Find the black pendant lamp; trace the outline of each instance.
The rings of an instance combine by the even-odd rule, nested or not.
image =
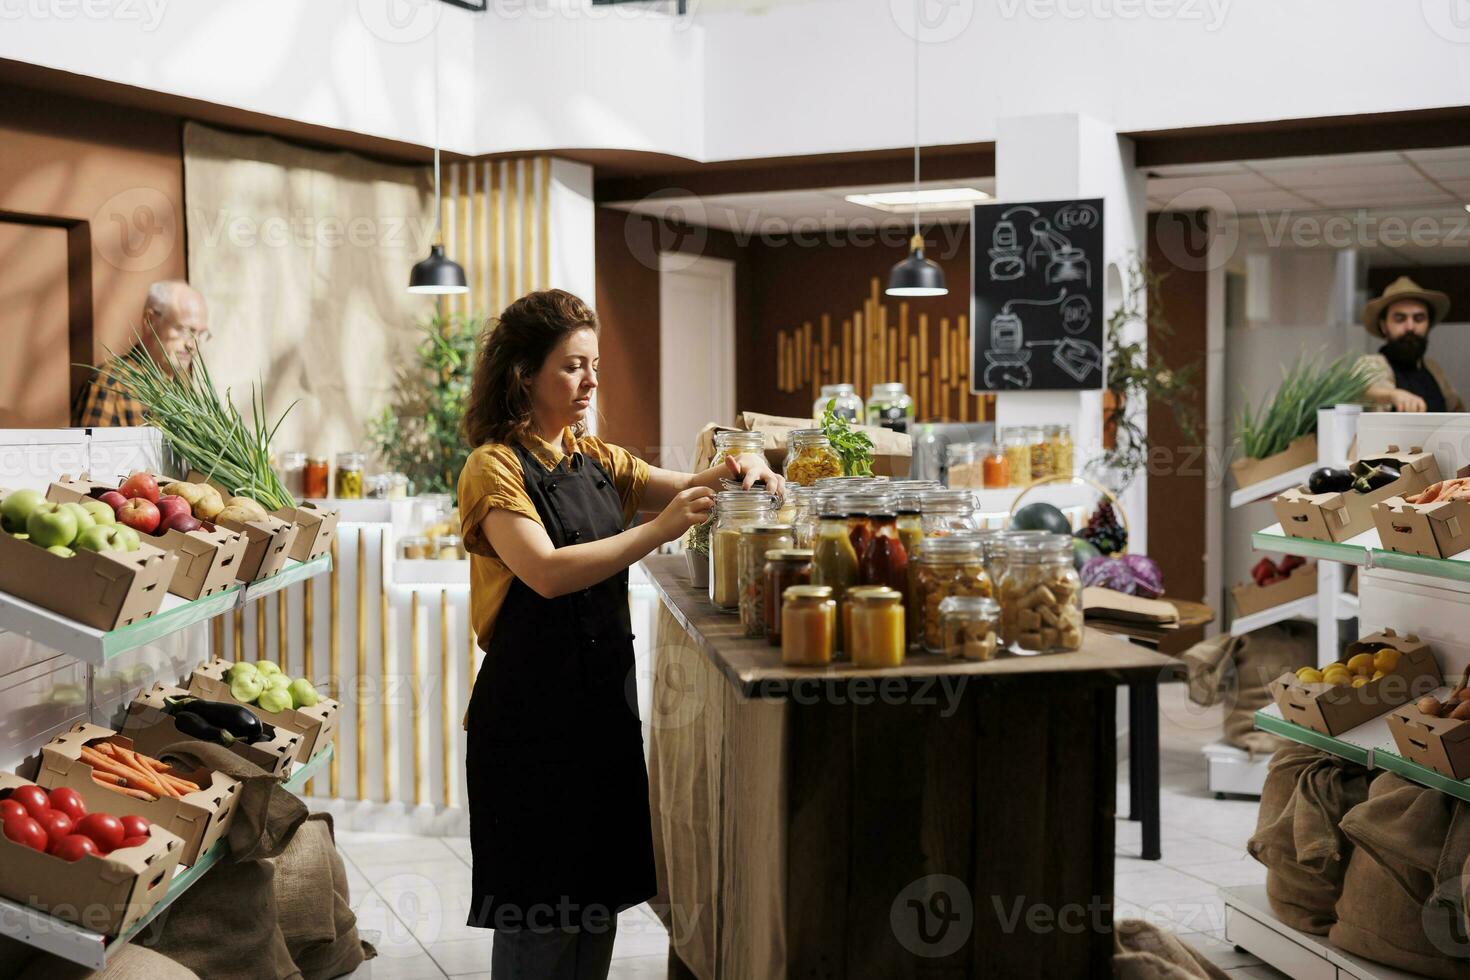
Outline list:
[[[447,257],[442,242],[438,241],[442,211],[440,176],[438,60],[437,26],[436,24],[434,51],[435,62],[434,189],[435,205],[433,243],[428,257],[413,266],[408,287],[409,293],[436,295],[463,294],[469,292],[463,267]]]
[[[910,255],[891,268],[885,293],[890,296],[913,297],[927,297],[947,295],[948,291],[943,270],[934,262],[925,258],[923,237],[920,231],[920,210],[916,199],[914,206],[914,233],[910,241]],[[919,13],[916,0],[915,19],[913,27],[914,48],[913,53],[914,136],[914,187],[917,194],[920,181],[919,97]]]

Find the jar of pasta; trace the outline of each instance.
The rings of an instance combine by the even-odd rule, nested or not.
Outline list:
[[[738,547],[738,580],[740,620],[746,637],[761,637],[765,631],[764,604],[764,570],[767,552],[778,549],[788,549],[794,547],[793,528],[788,524],[747,525],[741,532]]]
[[[973,443],[952,443],[946,449],[947,461],[948,485],[953,488],[962,488],[979,489],[984,485],[983,470],[983,459],[980,446]]]
[[[864,587],[852,591],[848,605],[850,610],[849,637],[849,656],[855,667],[881,668],[902,666],[906,648],[904,611],[901,593],[891,588],[879,587]]]
[[[789,482],[801,486],[812,486],[819,478],[842,476],[842,468],[840,459],[821,429],[799,429],[790,431],[788,438],[788,451],[783,468],[783,474]]]
[[[809,549],[792,548],[768,550],[763,571],[763,612],[766,636],[769,646],[781,646],[781,614],[783,593],[791,586],[812,584],[813,552]]]
[[[1030,484],[1031,464],[1031,457],[1026,427],[1009,427],[1005,431],[1002,441],[1002,445],[1009,469],[1010,485],[1014,487],[1024,487]]]
[[[925,491],[921,497],[922,523],[926,537],[943,536],[959,531],[972,531],[980,529],[975,516],[976,504],[972,491],[959,489]]]
[[[1000,606],[994,599],[978,596],[951,596],[941,601],[939,608],[941,653],[952,658],[976,661],[987,661],[993,659],[997,650],[1000,621]]]
[[[831,587],[820,585],[796,585],[784,590],[782,601],[781,649],[783,663],[788,666],[824,666],[830,664],[833,658],[836,627],[836,604],[833,599]]]
[[[335,497],[339,499],[361,499],[364,491],[364,470],[366,458],[364,452],[340,452],[336,458]]]
[[[1043,427],[1026,427],[1026,442],[1030,464],[1030,478],[1032,482],[1048,478],[1053,474],[1050,449],[1045,437]]]
[[[982,459],[983,487],[987,489],[1008,488],[1011,484],[1011,472],[1008,458],[1002,446],[995,444],[989,444],[982,449]]]
[[[1041,533],[1028,540],[1008,540],[1007,545],[1007,567],[998,589],[1002,615],[1001,638],[1011,652],[1023,655],[1077,650],[1081,648],[1084,620],[1080,579],[1073,565],[1071,536]]]
[[[734,612],[739,609],[739,542],[742,531],[746,526],[775,523],[776,499],[764,491],[733,490],[716,493],[713,521],[710,532],[709,563],[709,599],[718,609]]]
[[[1070,477],[1073,475],[1073,465],[1074,444],[1070,426],[1063,424],[1054,424],[1043,427],[1044,438],[1049,449],[1052,476]]]
[[[992,596],[992,584],[984,564],[980,541],[970,536],[926,538],[917,558],[917,565],[914,575],[914,608],[920,619],[918,631],[925,649],[934,653],[942,652],[939,615],[940,602],[951,596]]]

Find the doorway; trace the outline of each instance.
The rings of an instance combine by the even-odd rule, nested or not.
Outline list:
[[[660,254],[660,460],[663,467],[688,471],[694,466],[696,440],[701,429],[710,421],[730,426],[735,418],[735,355],[734,332],[735,262],[728,260],[674,253]]]

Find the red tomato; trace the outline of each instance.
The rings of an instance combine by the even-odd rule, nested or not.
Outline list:
[[[44,852],[46,852],[49,841],[46,831],[35,819],[28,816],[13,816],[5,820],[0,830],[10,841]]]
[[[150,822],[144,817],[133,815],[125,815],[120,818],[124,833],[124,837],[129,839],[139,837],[148,838],[150,834]]]
[[[101,813],[89,813],[76,823],[75,834],[90,838],[104,854],[110,852],[121,845],[125,835],[121,821],[113,815]]]
[[[48,848],[53,847],[63,838],[70,835],[74,832],[74,820],[63,811],[56,809],[51,809],[38,820],[48,836]]]
[[[78,821],[87,814],[87,810],[80,795],[76,790],[69,787],[56,787],[49,792],[49,804],[51,808],[65,813],[73,822]]]
[[[139,836],[126,838],[121,845],[122,848],[128,848],[145,845],[151,839],[147,836]]]
[[[0,822],[13,816],[29,816],[29,814],[21,803],[9,798],[0,801]]]
[[[28,785],[15,788],[11,794],[10,799],[17,801],[24,807],[31,817],[39,819],[41,815],[50,809],[49,800],[45,790],[38,786]]]
[[[53,852],[57,857],[70,862],[76,861],[88,854],[100,856],[98,845],[91,838],[78,834],[72,834],[62,839],[56,846]]]

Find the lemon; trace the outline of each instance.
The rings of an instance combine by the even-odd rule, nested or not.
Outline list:
[[[1348,660],[1347,669],[1356,674],[1367,676],[1371,674],[1375,668],[1375,655],[1368,653],[1359,653]]]
[[[1320,669],[1325,673],[1336,668],[1337,669],[1347,670],[1346,665],[1340,662],[1332,662]]]
[[[1304,683],[1321,683],[1325,680],[1322,672],[1310,667],[1304,667],[1299,669],[1296,673],[1297,678]]]
[[[1350,683],[1353,675],[1345,669],[1323,671],[1323,680],[1327,683],[1339,686],[1344,686]]]
[[[1374,672],[1370,679],[1375,681],[1385,676],[1385,672],[1380,669]]]
[[[1351,686],[1354,688],[1359,688],[1369,683],[1370,678],[1360,674],[1353,677],[1351,681]]]
[[[1396,667],[1401,652],[1391,647],[1385,647],[1377,652],[1373,657],[1374,666],[1376,670],[1385,673],[1393,671]]]

